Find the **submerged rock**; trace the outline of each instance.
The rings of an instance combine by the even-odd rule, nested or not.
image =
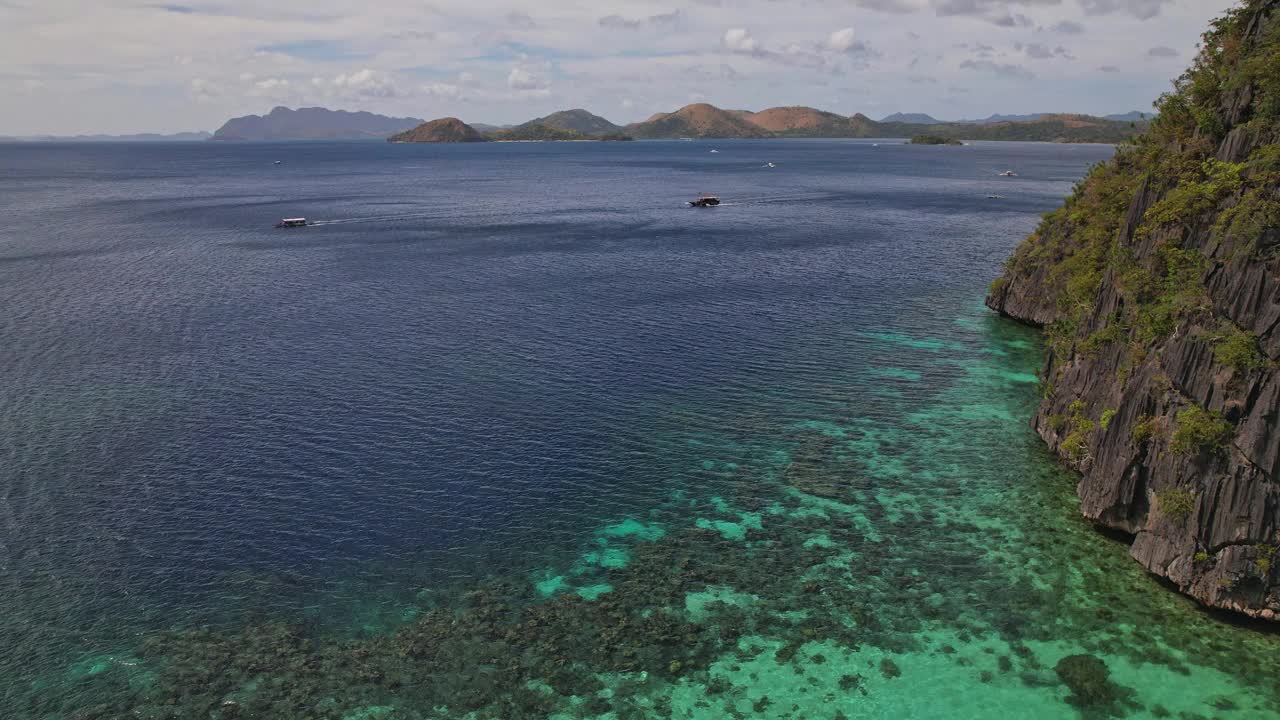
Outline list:
[[[1059,678],[1072,692],[1066,701],[1080,709],[1086,718],[1123,717],[1125,706],[1131,702],[1132,690],[1113,683],[1109,678],[1110,672],[1103,661],[1091,655],[1079,654],[1062,658],[1054,668]]]

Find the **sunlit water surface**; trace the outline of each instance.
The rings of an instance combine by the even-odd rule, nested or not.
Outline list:
[[[466,146],[356,144],[0,145],[0,648],[0,704],[15,718],[872,718],[1277,718],[1279,637],[1208,614],[1143,574],[1123,546],[1077,520],[1071,475],[1056,465],[1026,425],[1038,398],[1039,335],[988,314],[980,300],[1003,259],[1086,170],[1110,148],[1027,144],[918,147],[866,140]],[[723,207],[693,211],[683,203],[702,191],[722,194]],[[322,222],[306,229],[272,230],[284,215]]]

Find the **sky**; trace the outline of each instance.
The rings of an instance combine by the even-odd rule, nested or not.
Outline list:
[[[561,109],[583,107],[621,124],[698,101],[741,110],[800,104],[877,119],[894,112],[924,112],[943,120],[985,117],[993,113],[1073,112],[1103,114],[1147,109],[1194,57],[1199,36],[1234,0],[628,0],[364,0],[0,0],[0,135],[213,131],[230,117],[268,112],[273,106],[320,106],[430,119],[445,116],[496,124],[520,122]]]

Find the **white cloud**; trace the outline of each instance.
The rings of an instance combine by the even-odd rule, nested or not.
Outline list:
[[[268,78],[253,82],[252,93],[264,96],[270,96],[288,91],[290,84],[289,80],[277,78]]]
[[[856,41],[855,32],[852,26],[832,32],[829,36],[826,42],[826,47],[835,52],[847,52],[855,47]]]
[[[1165,5],[1171,4],[1174,0],[1080,0],[1081,5],[1086,13],[1093,15],[1123,12],[1145,21],[1159,14]]]
[[[517,90],[540,90],[546,88],[547,84],[545,79],[529,69],[521,66],[513,67],[507,77],[507,84],[510,89]]]
[[[366,68],[350,74],[339,74],[331,81],[337,96],[349,97],[389,98],[398,96],[399,92],[396,82],[388,76],[370,69]]]
[[[376,14],[342,0],[213,0],[176,12],[142,0],[0,2],[0,92],[23,97],[0,112],[0,134],[163,131],[217,128],[227,117],[268,111],[272,104],[317,105],[414,117],[454,114],[484,122],[517,122],[567,106],[614,111],[633,121],[699,97],[728,108],[805,103],[850,114],[883,102],[887,109],[956,117],[1063,110],[1101,113],[1126,110],[1158,95],[1190,56],[1209,21],[1237,0],[808,0],[802,4],[768,0],[606,0],[584,9],[576,0],[546,0],[534,7],[525,0],[380,0]],[[1150,47],[1172,48],[1178,56],[1146,59]],[[65,113],[71,98],[94,112]],[[1061,62],[1067,39],[1075,62]],[[1101,67],[1125,69],[1120,77],[1099,72]],[[1032,67],[1042,83],[1023,79]],[[972,50],[979,42],[992,48],[980,55]],[[964,60],[990,64],[962,68]],[[968,86],[969,93],[940,90]]]
[[[420,90],[425,96],[446,99],[456,99],[462,97],[463,93],[462,88],[457,85],[446,83],[433,83],[421,86]]]
[[[745,28],[733,28],[726,31],[722,39],[722,43],[725,48],[733,52],[748,53],[758,52],[759,46],[757,42]]]

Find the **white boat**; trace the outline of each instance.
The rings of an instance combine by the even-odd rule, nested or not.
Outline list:
[[[775,168],[776,166],[774,163],[770,162],[765,165],[766,168]]]
[[[1018,177],[1017,173],[1012,170],[1007,170],[1000,173],[999,172],[999,176],[1004,177]]]
[[[708,152],[712,153],[719,153],[719,151],[715,149],[713,149]]]
[[[284,218],[275,226],[278,228],[287,228],[304,227],[308,225],[307,218]]]

